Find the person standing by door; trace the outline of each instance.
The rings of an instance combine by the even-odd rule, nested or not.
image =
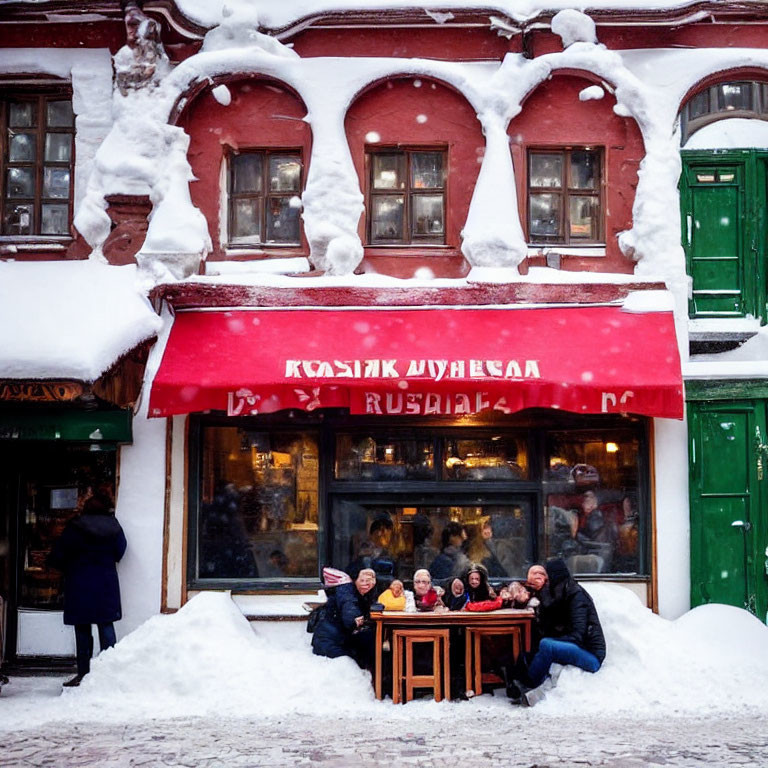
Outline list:
[[[90,662],[93,651],[92,624],[97,624],[101,651],[116,644],[116,636],[113,622],[122,618],[119,584],[116,566],[127,548],[125,535],[114,515],[113,502],[104,492],[97,492],[85,501],[81,514],[72,519],[54,544],[48,560],[50,565],[64,573],[64,624],[74,626],[75,631],[77,662],[77,675],[62,684],[67,687],[77,687],[90,670]]]

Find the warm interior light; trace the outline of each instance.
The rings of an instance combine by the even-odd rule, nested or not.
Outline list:
[[[614,442],[607,442],[605,445],[606,452],[611,453],[615,453],[619,451],[619,446]]]

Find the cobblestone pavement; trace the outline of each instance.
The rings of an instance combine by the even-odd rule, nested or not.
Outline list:
[[[394,723],[317,718],[295,722],[290,720],[200,719],[154,721],[116,725],[83,723],[46,725],[35,729],[3,734],[0,762],[5,768],[92,766],[115,768],[134,766],[188,766],[196,768],[298,766],[314,765],[323,768],[345,768],[349,766],[434,766],[542,768],[596,766],[614,768],[701,766],[753,766],[763,768],[768,764],[768,722],[763,718],[644,721],[548,718],[542,722],[502,722],[473,718],[459,722],[425,722],[423,727],[397,728]]]
[[[591,766],[606,768],[696,768],[706,766],[767,768],[768,764],[768,712],[724,718],[695,718],[671,717],[652,719],[561,717],[503,706],[481,712],[458,706],[444,718],[405,720],[401,717],[376,721],[346,717],[223,718],[217,717],[150,720],[116,724],[100,722],[56,722],[15,729],[9,719],[3,723],[3,706],[11,700],[0,696],[0,767],[5,768],[92,766],[99,768],[182,766],[193,768],[296,767],[344,768],[355,766],[479,768],[581,768]]]

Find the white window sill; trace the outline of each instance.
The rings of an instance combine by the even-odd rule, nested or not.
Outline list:
[[[529,257],[534,256],[542,256],[546,257],[549,253],[564,256],[591,257],[606,257],[606,248],[604,244],[599,244],[587,246],[580,246],[549,244],[543,245],[529,244],[527,254]]]

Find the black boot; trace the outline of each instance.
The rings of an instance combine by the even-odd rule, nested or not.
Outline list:
[[[85,675],[83,674],[78,674],[61,684],[64,687],[78,687]]]
[[[507,697],[514,702],[520,701],[522,694],[522,692],[514,680],[510,677],[508,668],[502,665],[499,669],[500,675],[504,681]]]

